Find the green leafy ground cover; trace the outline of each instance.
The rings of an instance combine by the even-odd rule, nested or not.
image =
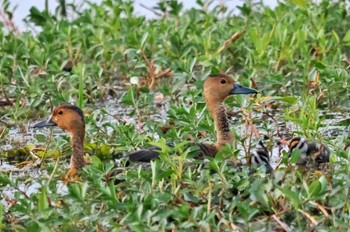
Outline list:
[[[260,4],[245,4],[236,15],[219,5],[208,11],[202,1],[198,1],[198,9],[182,10],[181,4],[176,1],[158,3],[159,18],[147,20],[134,14],[132,1],[104,0],[100,5],[88,3],[85,11],[62,1],[55,14],[32,8],[27,18],[28,23],[36,27],[37,33],[16,31],[7,21],[2,22],[0,54],[0,142],[3,147],[10,145],[12,151],[1,149],[0,153],[3,163],[13,159],[37,162],[30,154],[45,157],[41,167],[20,172],[2,171],[0,175],[0,196],[4,205],[0,205],[0,230],[17,231],[258,231],[328,231],[333,230],[348,231],[350,227],[350,172],[349,167],[350,155],[346,145],[349,141],[350,49],[350,8],[345,1],[322,1],[318,4],[307,1],[289,1],[271,9]],[[254,98],[239,97],[226,101],[236,137],[236,143],[226,148],[216,157],[205,163],[190,165],[186,157],[189,153],[183,141],[214,141],[214,128],[205,106],[201,88],[206,74],[220,72],[229,73],[242,84],[260,89],[261,94]],[[259,170],[254,176],[248,175],[248,167],[234,169],[226,164],[228,159],[244,159],[260,138],[265,136],[271,149],[276,139],[299,135],[324,142],[331,148],[331,171],[305,171],[295,168],[284,152],[281,157],[283,165],[270,176]],[[82,172],[79,181],[62,186],[59,178],[67,169],[65,165],[70,154],[69,139],[55,130],[54,136],[47,131],[34,131],[28,127],[35,121],[47,116],[53,107],[64,102],[73,102],[85,111],[87,126],[86,150],[91,162]],[[154,143],[162,147],[162,157],[147,167],[125,168],[125,152]],[[10,21],[13,9],[9,1],[3,1],[2,12]],[[165,140],[179,144],[173,148],[166,147]],[[13,138],[14,132],[23,138],[17,143]],[[25,139],[24,135],[34,134],[34,139]],[[37,191],[29,192],[35,184]],[[45,147],[40,152],[37,147]]]

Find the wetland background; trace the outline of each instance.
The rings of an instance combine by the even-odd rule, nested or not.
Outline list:
[[[350,172],[349,168],[350,80],[350,7],[348,1],[281,1],[273,10],[258,1],[248,1],[233,12],[225,6],[231,2],[215,5],[209,1],[197,1],[197,8],[183,10],[180,1],[156,1],[156,6],[151,9],[158,16],[152,20],[134,14],[132,1],[104,0],[97,4],[86,1],[84,9],[62,0],[54,12],[32,8],[25,19],[32,31],[18,31],[11,22],[14,8],[10,1],[3,0],[1,7],[0,88],[0,190],[0,229],[7,231],[150,231],[254,231],[331,230],[348,231],[350,227]],[[188,165],[186,141],[214,141],[214,127],[206,109],[202,93],[203,80],[209,73],[226,72],[243,85],[256,88],[261,93],[251,98],[240,96],[226,100],[228,113],[236,139],[235,144],[226,148],[216,157],[201,164]],[[30,125],[50,115],[51,109],[61,103],[72,103],[83,109],[86,117],[86,157],[90,163],[82,172],[78,182],[64,184],[60,179],[66,170],[71,150],[68,137],[59,130],[33,130]],[[323,142],[331,148],[331,170],[303,172],[296,167],[285,151],[281,151],[275,141],[298,135]],[[236,168],[226,164],[231,160],[244,160],[262,138],[272,151],[274,167],[280,162],[279,169],[269,176],[262,169],[250,177],[248,167]],[[166,158],[155,161],[148,167],[125,167],[125,153],[153,144],[161,146]],[[165,141],[172,141],[179,146],[167,147]]]

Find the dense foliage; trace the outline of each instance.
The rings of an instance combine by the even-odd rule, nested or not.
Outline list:
[[[222,5],[214,6],[208,9],[205,1],[197,0],[198,8],[184,11],[179,1],[160,1],[155,9],[160,15],[154,19],[134,15],[132,0],[103,0],[101,4],[85,3],[86,9],[61,1],[55,13],[32,8],[26,19],[31,28],[31,32],[20,32],[11,24],[12,10],[10,1],[3,1],[2,16],[8,19],[1,24],[0,39],[0,144],[14,150],[1,149],[0,157],[5,163],[13,159],[37,163],[35,156],[44,157],[40,168],[23,168],[18,171],[0,171],[0,195],[4,206],[0,205],[0,230],[31,231],[120,231],[212,231],[329,230],[348,231],[350,227],[350,151],[345,146],[349,142],[350,52],[350,7],[346,1],[289,1],[271,9],[259,3],[244,4],[235,15]],[[228,73],[241,83],[259,89],[261,94],[254,98],[238,97],[227,101],[236,136],[236,143],[227,147],[216,157],[204,163],[194,163],[186,157],[190,151],[184,141],[214,141],[214,127],[205,107],[201,89],[206,74],[219,72]],[[269,176],[261,169],[253,175],[248,175],[248,167],[234,168],[227,163],[229,159],[244,160],[259,139],[265,137],[271,149],[276,139],[291,137],[295,134],[322,141],[332,149],[331,170],[323,171],[301,170],[296,168],[285,152],[281,154],[282,164],[278,170]],[[71,102],[84,109],[87,126],[86,150],[91,162],[82,172],[79,181],[63,185],[60,180],[70,154],[69,139],[63,134],[47,137],[48,131],[34,131],[28,127],[33,121],[48,115],[52,107],[64,102]],[[125,167],[124,153],[149,144],[159,145],[162,149],[162,157],[148,166]],[[173,148],[167,147],[165,140],[179,144]],[[34,134],[35,139],[23,135]],[[13,139],[14,133],[21,138]]]

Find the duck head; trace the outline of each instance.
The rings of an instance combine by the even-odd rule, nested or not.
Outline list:
[[[299,137],[295,137],[291,139],[288,145],[289,151],[289,155],[291,155],[292,154],[294,150],[299,150],[302,155],[307,155],[308,151],[308,145],[307,141],[303,138]]]
[[[235,82],[231,77],[225,74],[219,74],[217,75],[209,75],[207,79],[205,80],[204,85],[204,92],[205,100],[208,102],[220,102],[224,101],[225,98],[231,95],[242,94],[254,94],[259,93],[254,89],[244,87],[236,83]]]
[[[40,128],[52,126],[56,126],[62,129],[68,133],[72,136],[74,134],[81,134],[85,133],[85,121],[83,113],[83,111],[79,108],[75,106],[67,104],[65,104],[57,107],[53,110],[52,114],[49,119],[38,123],[33,126],[33,128]]]

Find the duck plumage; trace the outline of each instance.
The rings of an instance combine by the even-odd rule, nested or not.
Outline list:
[[[64,105],[60,105],[54,109],[49,119],[35,124],[32,128],[40,128],[52,126],[56,126],[62,129],[69,135],[71,140],[72,154],[70,162],[70,168],[67,177],[68,179],[75,176],[78,170],[85,166],[84,155],[84,151],[83,144],[84,146],[85,128],[85,121],[83,111],[79,108],[73,105],[65,104]]]
[[[330,152],[329,148],[325,145],[319,142],[315,141],[308,141],[301,137],[295,137],[290,140],[290,141],[288,145],[289,149],[289,155],[291,155],[294,150],[299,150],[301,154],[301,161],[299,161],[299,164],[304,162],[308,162],[312,160],[313,160],[317,163],[325,163],[329,162]]]
[[[209,75],[204,82],[204,97],[208,110],[214,121],[216,132],[216,141],[212,144],[207,144],[203,143],[191,144],[191,146],[198,146],[200,150],[200,153],[197,157],[201,158],[206,157],[215,157],[218,151],[222,149],[227,144],[232,144],[234,141],[234,135],[231,130],[229,121],[227,117],[224,102],[227,97],[237,94],[257,94],[256,90],[244,87],[238,84],[229,76],[225,74],[221,74],[217,75]],[[160,148],[156,147],[150,147],[152,148],[138,150],[128,154],[129,161],[136,162],[148,162],[159,157],[159,152]]]

